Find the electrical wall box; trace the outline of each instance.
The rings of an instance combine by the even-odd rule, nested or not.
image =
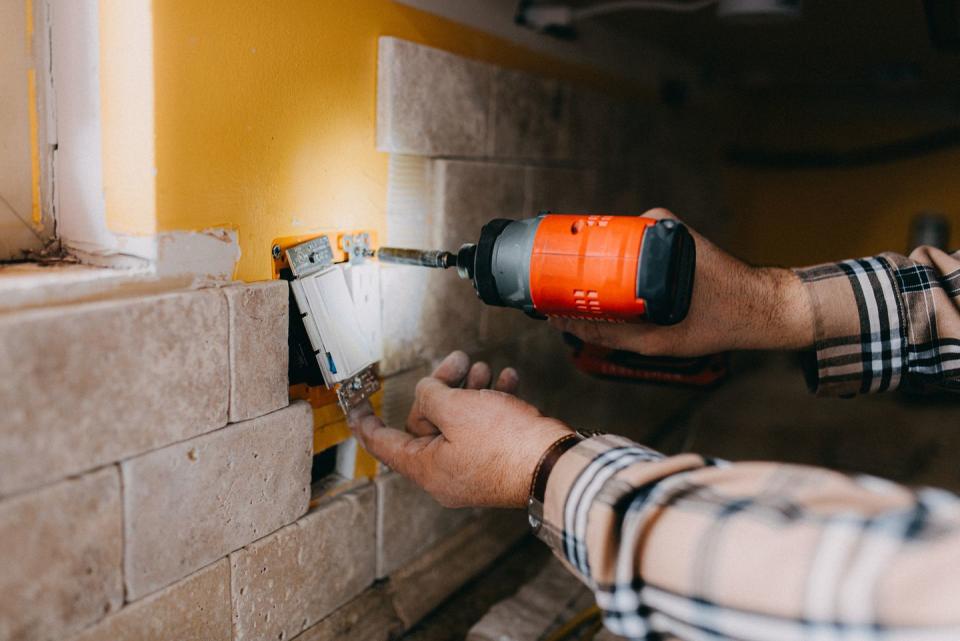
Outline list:
[[[338,402],[345,413],[367,399],[381,387],[375,366],[382,356],[379,266],[369,258],[374,254],[370,234],[360,232],[335,235],[336,247],[332,244],[330,235],[321,235],[286,245],[274,244],[273,251],[278,276],[289,281],[291,294],[290,323],[290,384],[323,385],[336,391]]]

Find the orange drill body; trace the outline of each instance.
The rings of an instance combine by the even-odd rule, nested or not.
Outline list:
[[[637,322],[646,316],[646,301],[637,296],[636,285],[641,248],[645,231],[657,221],[643,217],[550,214],[544,217],[536,232],[531,257],[529,275],[531,296],[536,311],[542,315],[622,322]]]

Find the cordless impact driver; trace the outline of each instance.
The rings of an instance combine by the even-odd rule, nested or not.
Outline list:
[[[582,215],[549,213],[522,220],[494,219],[482,227],[478,243],[464,244],[455,252],[382,247],[376,254],[381,261],[443,269],[455,267],[460,277],[472,281],[479,299],[490,305],[516,308],[535,318],[560,317],[619,323],[649,322],[660,325],[672,325],[683,321],[689,309],[694,283],[696,252],[694,240],[684,224],[674,220],[658,220],[641,216]],[[722,377],[726,369],[723,357],[683,358],[649,357],[622,350],[603,348],[568,335],[564,337],[574,349],[574,361],[580,369],[599,376],[707,386]]]

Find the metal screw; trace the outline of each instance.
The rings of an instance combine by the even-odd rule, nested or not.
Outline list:
[[[281,249],[279,245],[277,244],[272,247],[272,255],[274,259],[279,259],[281,255]]]

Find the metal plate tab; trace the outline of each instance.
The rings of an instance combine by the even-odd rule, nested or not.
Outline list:
[[[354,264],[361,263],[368,257],[372,257],[375,253],[371,248],[370,238],[368,233],[363,232],[355,234],[346,234],[342,236],[341,241],[342,249],[347,255],[350,262]]]
[[[380,389],[380,383],[376,373],[376,365],[371,365],[349,379],[342,381],[337,389],[337,393],[339,404],[345,415],[363,402]]]
[[[303,243],[293,246],[286,250],[287,259],[294,276],[299,278],[329,267],[333,265],[334,259],[332,248],[328,236],[322,235]]]

